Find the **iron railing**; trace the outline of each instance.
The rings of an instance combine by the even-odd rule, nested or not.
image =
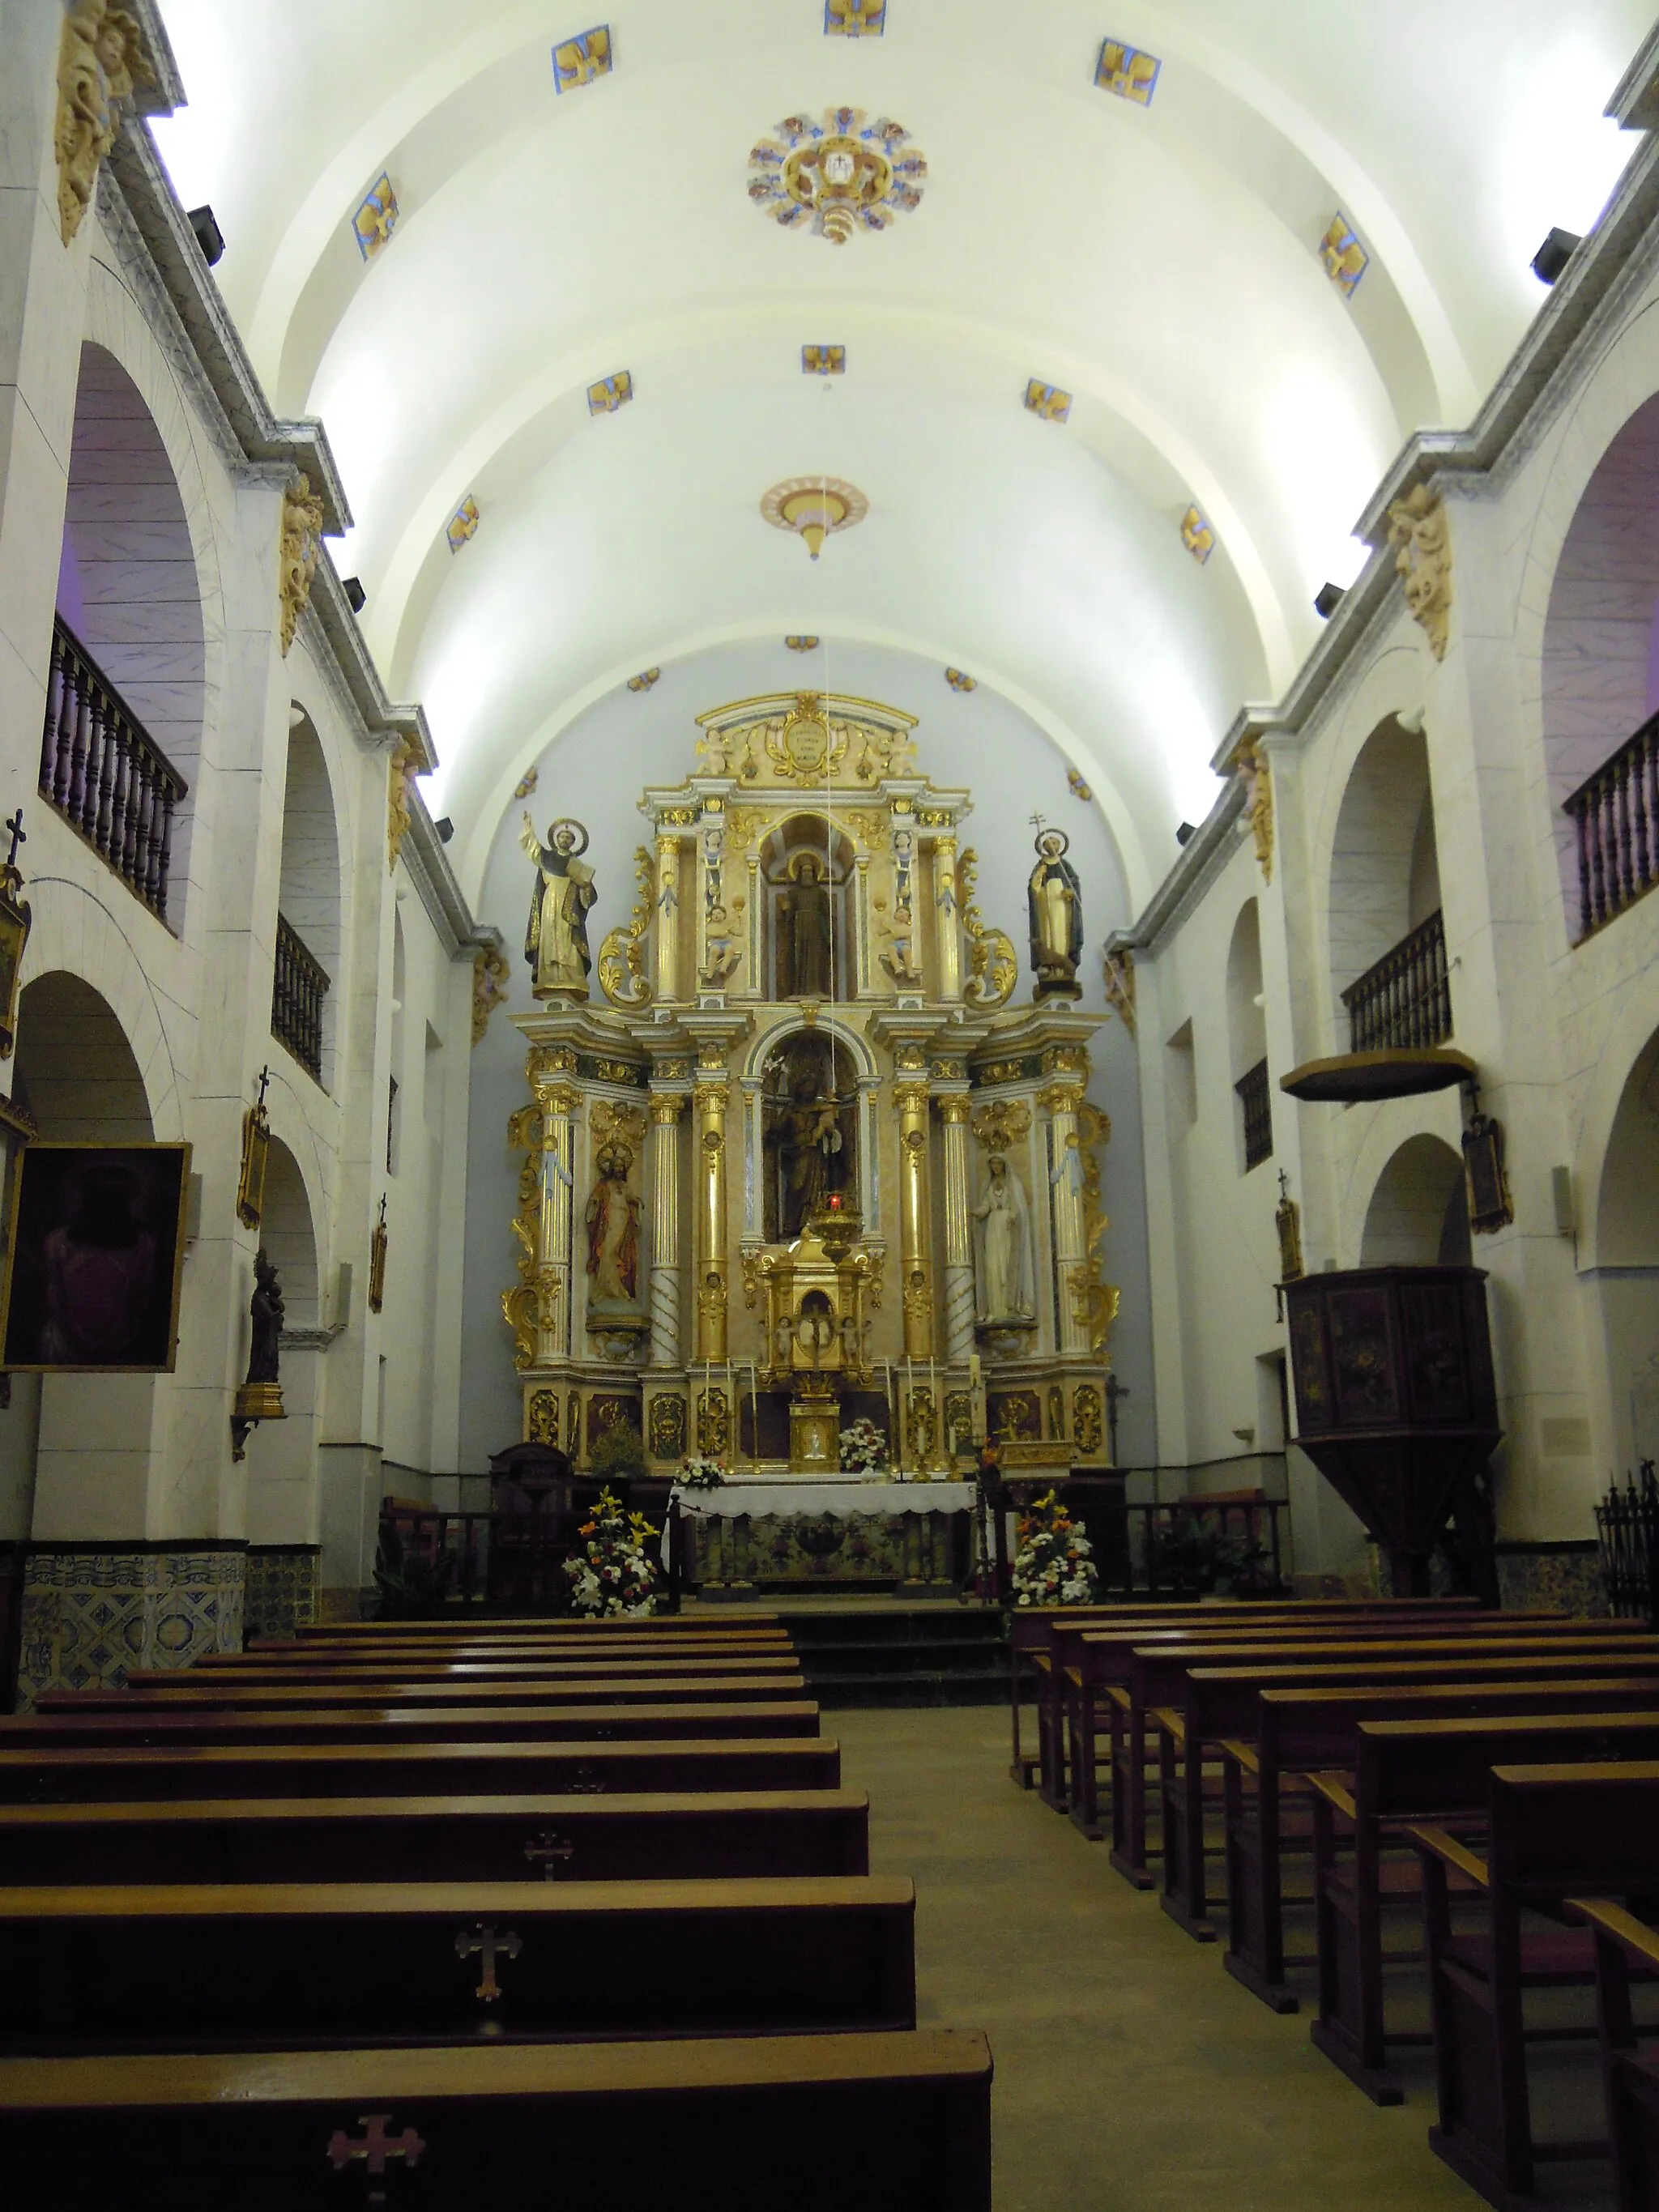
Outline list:
[[[1350,1049],[1356,1053],[1382,1049],[1415,1049],[1440,1046],[1452,1035],[1452,1017],[1443,915],[1437,910],[1341,994],[1351,1024]]]
[[[1247,1172],[1272,1157],[1273,1146],[1268,1065],[1265,1057],[1242,1077],[1234,1086],[1242,1108],[1245,1169]]]
[[[1581,937],[1587,937],[1635,902],[1659,882],[1659,714],[1653,716],[1564,802],[1564,810],[1575,823],[1579,878]]]
[[[60,617],[55,617],[40,771],[40,793],[153,913],[166,922],[174,815],[188,786]]]
[[[1632,1480],[1621,1493],[1615,1485],[1595,1510],[1603,1571],[1611,1611],[1617,1617],[1644,1619],[1659,1627],[1659,1488],[1652,1460],[1642,1462],[1639,1486]]]
[[[324,1009],[331,979],[280,912],[277,916],[271,1022],[272,1033],[320,1084],[322,1078]]]

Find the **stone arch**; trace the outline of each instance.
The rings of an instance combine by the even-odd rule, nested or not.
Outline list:
[[[1595,1273],[1605,1334],[1616,1467],[1629,1468],[1643,1459],[1659,1458],[1659,1032],[1655,1032],[1639,1052],[1623,1085],[1591,1196],[1595,1221]]]
[[[326,1091],[331,1086],[343,940],[343,883],[337,806],[328,763],[316,727],[306,708],[296,702],[289,706],[289,734],[285,777],[278,900],[276,977],[273,1003],[273,1027],[283,1036],[279,1024],[294,1026],[295,999],[308,1006],[311,1001],[303,989],[304,963],[287,941],[283,924],[322,975],[319,1018],[313,1029],[307,1012],[289,1047]],[[289,983],[284,1014],[284,986],[290,963],[303,972]]]
[[[1267,1060],[1267,1038],[1259,904],[1251,896],[1239,908],[1230,942],[1225,975],[1225,998],[1230,1085],[1237,1102],[1233,1118],[1239,1166],[1247,1169],[1266,1155],[1252,1152],[1247,1127],[1251,1109],[1246,1107],[1244,1084]],[[1254,1089],[1258,1108],[1261,1091]]]
[[[26,985],[60,971],[70,979],[83,981],[106,1003],[140,1072],[155,1136],[173,1141],[184,1135],[175,1050],[167,1031],[158,995],[126,933],[131,910],[119,914],[82,884],[60,878],[36,876],[28,884],[33,921],[24,963]],[[113,898],[125,902],[125,894],[115,890]]]
[[[1390,1157],[1373,1188],[1362,1234],[1359,1264],[1365,1267],[1389,1265],[1470,1265],[1473,1259],[1462,1157],[1437,1134],[1420,1132],[1405,1140]]]
[[[1332,1009],[1339,1041],[1346,1047],[1348,1022],[1341,993],[1440,908],[1440,885],[1428,751],[1423,733],[1389,714],[1379,722],[1359,750],[1346,780],[1332,836],[1327,909]]]

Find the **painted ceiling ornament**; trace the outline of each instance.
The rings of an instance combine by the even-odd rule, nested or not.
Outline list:
[[[537,790],[538,781],[538,767],[532,765],[515,788],[514,797],[515,800],[522,800],[533,793]]]
[[[1073,401],[1073,394],[1035,377],[1028,380],[1024,402],[1025,408],[1045,421],[1063,424],[1068,421]]]
[[[1074,797],[1085,803],[1093,799],[1092,789],[1075,768],[1067,769],[1067,787]]]
[[[1097,66],[1095,84],[1124,100],[1145,106],[1150,106],[1162,67],[1161,59],[1118,40],[1109,38],[1103,41]]]
[[[824,111],[822,124],[798,113],[778,125],[775,137],[758,141],[750,152],[749,191],[751,200],[786,228],[806,228],[836,245],[844,245],[857,229],[880,233],[898,216],[918,206],[928,167],[923,155],[908,147],[909,132],[884,117],[870,123],[864,110],[842,106]]]
[[[353,234],[362,261],[374,260],[388,244],[399,222],[400,210],[387,173],[383,171],[356,210],[352,222]]]
[[[99,165],[113,147],[121,125],[120,102],[131,97],[136,86],[156,82],[139,22],[132,15],[102,0],[76,0],[64,16],[59,46],[54,143],[58,175],[58,199],[62,240],[66,246],[74,240],[93,198]]]
[[[1389,507],[1389,544],[1395,550],[1395,568],[1403,580],[1408,608],[1426,635],[1436,660],[1443,660],[1447,650],[1452,598],[1452,553],[1443,502],[1428,485],[1419,485]]]
[[[446,539],[452,555],[458,553],[477,534],[481,518],[476,497],[470,494],[463,501],[450,519],[446,527]]]
[[[1351,300],[1369,265],[1370,257],[1345,215],[1339,210],[1320,243],[1318,253],[1326,272],[1344,298]]]
[[[1274,812],[1271,773],[1267,757],[1258,738],[1246,737],[1241,740],[1232,757],[1233,770],[1244,780],[1246,791],[1245,818],[1254,833],[1256,855],[1265,883],[1272,884],[1274,846]]]
[[[803,345],[801,352],[803,374],[828,377],[845,374],[846,370],[846,346],[839,343],[809,343]]]
[[[661,672],[660,668],[653,666],[639,672],[627,680],[627,689],[636,694],[648,693],[659,679]]]
[[[798,653],[805,653],[817,649],[821,642],[819,636],[810,635],[793,635],[786,637],[784,641],[787,648]]]
[[[825,0],[824,34],[858,37],[883,36],[886,27],[887,0]]]
[[[945,672],[945,680],[952,690],[963,694],[969,694],[977,689],[977,679],[962,670],[953,667],[947,667]]]
[[[280,531],[279,559],[279,634],[282,655],[287,657],[308,599],[321,548],[321,536],[325,517],[321,500],[312,492],[307,475],[300,471],[296,483],[283,490]]]
[[[1214,529],[1196,505],[1188,506],[1182,519],[1180,527],[1182,545],[1200,566],[1206,564],[1213,551],[1217,542]]]
[[[868,498],[855,487],[838,478],[822,477],[785,480],[769,489],[761,501],[761,514],[775,528],[799,535],[805,541],[811,559],[817,561],[827,536],[856,526],[868,514]]]

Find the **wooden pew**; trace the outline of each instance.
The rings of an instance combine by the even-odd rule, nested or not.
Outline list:
[[[168,2049],[184,2051],[467,2042],[483,2035],[516,2039],[702,2036],[915,2028],[914,1886],[895,1876],[808,1879],[485,1884],[100,1887],[0,1889],[0,2054]]]
[[[919,2029],[916,2033],[264,2054],[257,2056],[10,2058],[0,2062],[0,2171],[48,2177],[52,2212],[100,2212],[133,2197],[134,2179],[178,2178],[191,2203],[234,2205],[238,2212],[307,2212],[364,2203],[363,2191],[386,2187],[390,2202],[519,2212],[556,2203],[635,2212],[668,2203],[719,2204],[724,2212],[776,2212],[782,2194],[797,2212],[990,2212],[989,2051],[980,2034]]]
[[[364,1663],[348,1668],[325,1664],[264,1673],[239,1673],[199,1664],[187,1669],[137,1670],[129,1677],[129,1686],[144,1690],[182,1690],[209,1682],[287,1688],[306,1684],[326,1686],[344,1683],[379,1686],[430,1683],[491,1684],[592,1679],[592,1660],[538,1660],[492,1662],[392,1661]],[[604,1662],[605,1673],[620,1679],[650,1680],[653,1673],[683,1675],[704,1662],[665,1660]],[[792,1658],[748,1659],[729,1656],[722,1658],[718,1672],[741,1672],[759,1678],[799,1677],[799,1662]]]
[[[495,1638],[425,1638],[393,1636],[349,1643],[331,1643],[322,1640],[258,1639],[241,1653],[210,1653],[196,1663],[238,1668],[271,1667],[337,1661],[347,1665],[392,1656],[426,1658],[506,1657],[540,1654],[581,1656],[663,1656],[678,1652],[793,1651],[793,1638],[784,1629],[733,1629],[681,1632],[647,1639],[599,1630],[586,1635],[550,1629],[540,1634]]]
[[[747,1627],[778,1629],[785,1625],[780,1612],[741,1605],[722,1607],[698,1605],[694,1612],[676,1615],[617,1616],[599,1620],[569,1614],[502,1615],[466,1613],[458,1618],[447,1613],[418,1620],[316,1622],[299,1625],[295,1632],[296,1641],[370,1641],[383,1636],[448,1638],[459,1634],[478,1637],[540,1634],[555,1628],[575,1633],[631,1633],[647,1638],[665,1632],[687,1632],[706,1628]]]
[[[1606,2155],[1604,2137],[1536,2144],[1532,2136],[1522,1999],[1526,1989],[1584,1984],[1593,1978],[1593,1940],[1585,1928],[1557,1926],[1541,1933],[1523,1926],[1522,1915],[1589,1893],[1614,1899],[1659,1890],[1659,1761],[1498,1765],[1491,1772],[1487,1848],[1483,1856],[1436,1824],[1414,1825],[1407,1832],[1422,1860],[1439,2115],[1429,2141],[1438,2155],[1491,2203],[1505,2204],[1532,2197],[1539,2160]],[[1455,1871],[1474,1887],[1483,1908],[1480,1935],[1465,1937],[1453,1931],[1448,1878]]]
[[[1620,2212],[1659,2212],[1659,2065],[1654,2048],[1642,2049],[1632,2004],[1632,1980],[1659,1977],[1659,1934],[1611,1900],[1569,1899],[1567,1911],[1589,1927],[1595,1942],[1598,2021],[1605,2101]]]
[[[319,1711],[372,1703],[386,1707],[419,1706],[436,1713],[465,1706],[484,1713],[502,1707],[537,1707],[550,1712],[583,1705],[795,1704],[805,1698],[804,1678],[798,1668],[774,1674],[643,1675],[586,1674],[550,1682],[538,1680],[483,1684],[425,1683],[410,1685],[345,1682],[266,1685],[202,1680],[185,1669],[176,1685],[167,1688],[52,1692],[37,1697],[33,1711],[40,1715],[188,1711]]]
[[[821,1717],[816,1702],[732,1704],[429,1708],[417,1705],[347,1706],[316,1711],[248,1711],[167,1708],[162,1711],[54,1712],[0,1719],[0,1752],[39,1747],[298,1744],[337,1743],[624,1741],[632,1740],[784,1738],[800,1741],[819,1735]]]
[[[214,1796],[461,1796],[712,1790],[805,1790],[840,1786],[840,1747],[835,1741],[657,1740],[632,1742],[453,1742],[177,1747],[167,1748],[0,1749],[0,1804],[104,1802]]]
[[[1190,1669],[1259,1670],[1262,1687],[1276,1668],[1292,1669],[1305,1687],[1332,1678],[1331,1669],[1358,1668],[1358,1674],[1337,1673],[1337,1682],[1376,1675],[1391,1664],[1416,1664],[1440,1669],[1419,1680],[1456,1680],[1464,1660],[1605,1656],[1640,1646],[1651,1647],[1651,1638],[1626,1634],[1628,1624],[1540,1632],[1530,1623],[1520,1633],[1413,1634],[1392,1638],[1354,1637],[1344,1627],[1332,1641],[1250,1642],[1217,1645],[1167,1638],[1139,1644],[1128,1653],[1125,1683],[1113,1686],[1113,1865],[1137,1887],[1150,1887],[1154,1879],[1147,1865],[1146,1778],[1148,1726],[1174,1735],[1164,1716],[1184,1714]],[[1174,1847],[1187,1844],[1179,1889],[1170,1893],[1171,1915],[1200,1941],[1212,1939],[1204,1893],[1200,1797],[1199,1817],[1186,1826]],[[1189,1778],[1201,1792],[1204,1739],[1183,1741],[1173,1787],[1184,1790]],[[1235,1718],[1223,1732],[1235,1734],[1241,1723]]]
[[[848,1875],[868,1872],[868,1797],[863,1791],[825,1790],[370,1798],[357,1796],[0,1806],[0,1884],[520,1881],[539,1870],[547,1881]]]

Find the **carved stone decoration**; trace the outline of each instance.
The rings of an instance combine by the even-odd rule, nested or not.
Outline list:
[[[1427,637],[1436,659],[1443,659],[1448,648],[1449,617],[1452,603],[1452,556],[1449,535],[1443,500],[1426,485],[1419,485],[1389,507],[1389,544],[1395,549],[1395,567],[1404,583],[1407,605]]]
[[[1018,963],[1013,944],[1005,933],[985,925],[975,899],[977,860],[972,848],[963,850],[957,862],[961,926],[969,941],[969,975],[963,989],[963,1000],[973,1008],[989,1012],[1006,1004],[1018,980]]]
[[[403,842],[411,823],[410,793],[416,752],[410,740],[400,740],[391,756],[389,769],[387,833],[388,872],[395,872]]]
[[[66,246],[74,240],[94,195],[99,165],[113,146],[120,127],[119,102],[130,99],[137,85],[155,82],[140,24],[132,15],[102,0],[76,0],[64,16],[60,40],[54,143],[58,175],[58,198],[61,238]]]
[[[1133,955],[1130,948],[1107,949],[1103,954],[1105,993],[1107,1000],[1133,1036],[1136,1032],[1137,1017]]]
[[[640,1007],[650,1003],[653,993],[646,970],[643,941],[648,930],[655,897],[653,857],[647,847],[637,847],[635,857],[638,895],[628,921],[608,933],[602,945],[599,964],[600,987],[611,1004],[624,1007]]]
[[[484,1039],[491,1013],[509,998],[510,966],[498,946],[492,945],[481,949],[475,957],[472,1012],[472,1042],[475,1048]]]
[[[1270,764],[1258,738],[1243,738],[1232,756],[1233,770],[1244,781],[1246,793],[1245,818],[1254,834],[1256,858],[1265,883],[1272,884],[1274,852],[1274,806]]]
[[[321,499],[312,493],[308,476],[300,471],[296,483],[284,489],[279,538],[279,635],[282,655],[287,657],[308,599],[319,555],[325,515]]]

